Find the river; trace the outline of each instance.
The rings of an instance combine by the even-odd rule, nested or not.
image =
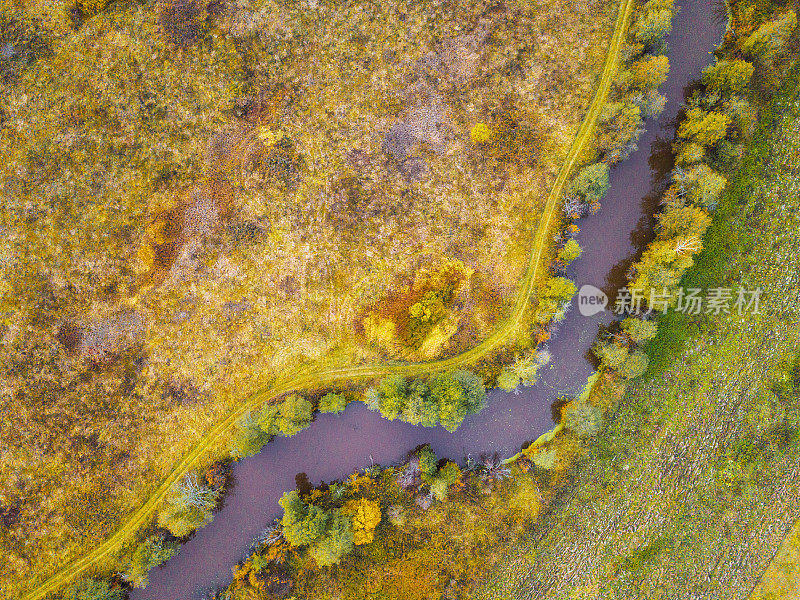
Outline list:
[[[278,501],[283,492],[296,488],[296,476],[304,472],[312,484],[340,479],[372,463],[389,464],[399,462],[410,450],[428,442],[438,455],[462,462],[467,455],[497,454],[509,456],[553,426],[551,403],[560,396],[579,393],[593,369],[587,355],[600,326],[614,318],[609,310],[586,318],[573,308],[549,343],[553,362],[541,371],[537,385],[512,393],[492,390],[486,409],[470,418],[452,435],[440,427],[429,429],[383,419],[359,402],[351,404],[341,415],[320,414],[311,426],[292,438],[276,438],[257,455],[235,464],[233,486],[212,523],[197,532],[174,558],[151,572],[149,586],[132,592],[130,600],[190,600],[231,582],[231,568],[246,555],[253,539],[280,514]],[[610,295],[625,282],[625,272],[651,237],[654,210],[673,162],[669,141],[674,137],[676,123],[688,86],[713,59],[710,54],[724,31],[724,22],[718,13],[720,0],[676,0],[680,8],[669,41],[670,75],[661,92],[668,98],[663,114],[656,120],[650,120],[638,143],[639,149],[611,172],[611,186],[598,213],[581,220],[578,239],[585,253],[570,266],[568,274],[578,285],[593,284]]]

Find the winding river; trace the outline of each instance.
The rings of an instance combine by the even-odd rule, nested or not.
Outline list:
[[[173,559],[150,573],[150,585],[131,594],[131,600],[191,600],[230,582],[232,566],[246,555],[252,541],[279,513],[278,500],[284,491],[296,488],[296,477],[303,472],[312,484],[340,479],[371,463],[389,464],[399,462],[409,450],[428,442],[438,455],[462,462],[467,455],[497,454],[509,456],[553,426],[551,403],[560,396],[580,392],[593,368],[587,356],[600,326],[614,318],[608,311],[586,318],[573,309],[551,340],[552,363],[540,372],[541,377],[535,386],[512,393],[492,391],[486,410],[467,419],[453,435],[440,427],[429,429],[383,419],[360,403],[353,403],[340,415],[319,415],[313,425],[291,438],[276,438],[258,455],[235,464],[233,486],[211,524],[197,532]],[[680,8],[669,39],[670,76],[661,90],[668,100],[660,119],[647,122],[647,131],[639,140],[639,149],[612,171],[610,189],[599,212],[578,222],[582,230],[578,238],[585,251],[570,267],[568,274],[579,287],[588,283],[603,289],[613,302],[614,291],[624,283],[626,271],[651,236],[654,210],[673,161],[669,141],[673,139],[677,119],[688,86],[713,59],[710,52],[719,41],[724,30],[724,18],[716,13],[722,3],[714,0],[676,0]]]

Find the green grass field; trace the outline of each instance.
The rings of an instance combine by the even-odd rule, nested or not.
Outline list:
[[[739,598],[749,596],[800,513],[800,367],[800,258],[800,124],[799,77],[796,69],[777,99],[764,112],[741,168],[729,186],[704,243],[706,248],[683,281],[693,287],[763,288],[760,313],[668,317],[650,349],[654,375],[632,386],[553,507],[532,533],[528,544],[517,548],[476,594],[479,598],[643,598]]]

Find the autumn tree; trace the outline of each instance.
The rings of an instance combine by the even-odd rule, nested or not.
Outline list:
[[[359,498],[347,502],[342,508],[342,514],[350,517],[352,521],[354,534],[353,541],[354,545],[362,545],[372,542],[374,537],[374,531],[381,520],[381,515],[380,504],[376,501],[370,500],[366,498]]]
[[[216,505],[219,495],[217,491],[198,483],[196,474],[190,473],[172,486],[165,499],[165,505],[158,514],[158,524],[170,530],[171,533],[177,537],[184,537],[199,528],[203,527],[212,520],[212,512]]]
[[[742,50],[746,53],[758,57],[763,63],[771,63],[784,49],[797,25],[797,19],[796,14],[792,9],[778,17],[761,25],[758,29],[748,36],[742,44]]]
[[[575,240],[571,239],[566,242],[566,244],[558,251],[558,258],[567,265],[580,257],[583,251],[579,244]]]
[[[698,107],[692,107],[687,110],[686,117],[678,129],[678,136],[692,141],[702,146],[711,146],[720,140],[725,137],[729,125],[731,121],[730,117],[722,113],[711,111],[706,111]]]
[[[686,170],[680,169],[676,174],[675,181],[686,193],[687,200],[701,207],[711,210],[715,208],[719,198],[727,183],[726,178],[715,171],[705,164],[698,164]]]
[[[558,320],[563,318],[563,314],[571,299],[577,291],[575,284],[569,279],[562,277],[553,277],[546,280],[540,288],[538,301],[536,305],[536,312],[534,316],[535,320],[540,323],[545,323],[553,319]]]
[[[643,91],[650,89],[657,88],[666,81],[669,70],[669,59],[664,55],[655,56],[647,55],[632,63],[629,69],[630,73],[630,83],[632,87]]]
[[[621,325],[622,329],[628,336],[633,344],[639,344],[650,339],[654,338],[657,332],[657,324],[653,321],[632,317],[628,317],[622,321]]]
[[[640,14],[632,28],[635,34],[636,40],[649,46],[656,46],[663,42],[665,38],[670,32],[672,27],[673,5],[672,0],[649,0],[644,6]]]
[[[179,547],[178,543],[166,541],[164,537],[159,535],[155,535],[147,538],[144,542],[137,546],[128,564],[127,568],[122,574],[126,581],[130,582],[133,587],[145,587],[148,583],[150,570],[166,561],[178,552]]]
[[[707,229],[711,221],[710,217],[706,211],[696,206],[690,206],[669,207],[657,215],[657,222],[656,229],[660,238],[665,239],[673,238],[679,236],[696,237],[701,238]]]
[[[735,59],[724,60],[719,61],[703,70],[702,79],[703,84],[711,91],[719,93],[723,95],[739,94],[746,90],[754,71],[754,67],[752,63],[743,60]]]

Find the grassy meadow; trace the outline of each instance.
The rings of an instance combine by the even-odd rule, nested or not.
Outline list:
[[[184,455],[249,392],[308,365],[349,365],[388,359],[423,360],[460,353],[487,336],[512,303],[545,198],[591,99],[616,18],[618,2],[478,2],[302,3],[181,0],[145,1],[10,2],[0,1],[0,154],[2,253],[0,257],[0,415],[0,597],[15,598],[106,538],[141,505]],[[114,556],[95,566],[99,574],[116,569]]]

